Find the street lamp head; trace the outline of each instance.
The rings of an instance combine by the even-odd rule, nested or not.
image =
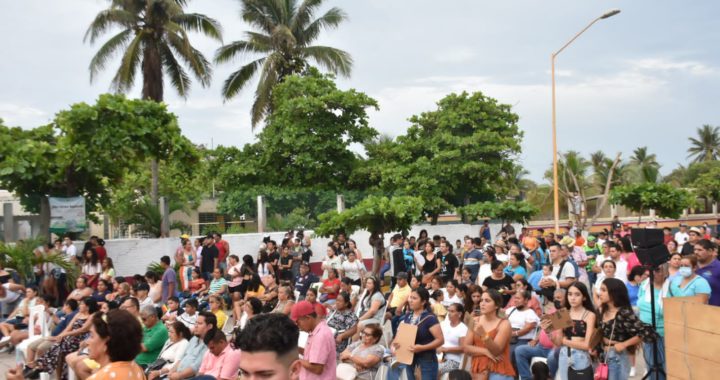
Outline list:
[[[622,11],[619,9],[612,9],[608,11],[601,16],[600,19],[606,19],[610,17],[614,16],[620,13]]]

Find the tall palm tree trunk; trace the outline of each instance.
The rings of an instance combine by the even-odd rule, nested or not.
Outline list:
[[[163,102],[163,87],[162,64],[160,55],[156,45],[152,44],[146,47],[143,52],[143,60],[142,64],[143,76],[143,86],[142,95],[143,99],[159,102]],[[154,205],[158,205],[159,181],[158,160],[154,157],[151,161],[151,200]]]

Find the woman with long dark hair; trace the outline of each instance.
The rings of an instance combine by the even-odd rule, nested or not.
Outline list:
[[[380,285],[376,278],[372,276],[370,276],[365,279],[365,294],[360,301],[360,312],[359,321],[371,319],[381,324],[384,321],[383,308],[386,302],[381,290]]]
[[[626,286],[623,281],[613,278],[606,278],[600,287],[599,302],[600,329],[603,335],[602,352],[609,371],[608,380],[623,380],[628,378],[630,373],[630,363],[629,352],[634,350],[638,343],[645,341],[651,343],[657,339],[657,334],[652,327],[641,322],[632,310]]]
[[[413,361],[410,365],[401,364],[395,367],[390,369],[387,379],[398,380],[404,370],[408,380],[415,380],[414,370],[419,366],[422,379],[436,379],[438,375],[438,364],[436,354],[436,349],[444,343],[443,333],[437,318],[429,309],[430,303],[430,295],[426,288],[419,287],[411,292],[408,298],[409,312],[402,318],[401,323],[413,324],[417,326],[417,331],[414,345],[410,347],[414,354]],[[399,343],[394,340],[391,346],[393,351],[399,347]]]
[[[97,252],[93,248],[89,248],[84,251],[83,255],[82,272],[82,276],[86,278],[89,287],[95,288],[97,284],[97,280],[102,272],[102,266],[99,260]]]
[[[578,378],[580,373],[590,377],[593,372],[592,361],[589,352],[594,347],[590,347],[591,338],[595,330],[596,315],[591,296],[585,284],[580,282],[574,282],[568,289],[563,304],[565,309],[569,310],[572,326],[563,330],[561,334],[553,334],[551,337],[555,345],[560,347],[558,371],[561,380]],[[545,329],[549,327],[548,321],[544,321],[542,325]]]
[[[506,319],[500,317],[503,303],[503,299],[500,293],[494,289],[489,289],[481,295],[479,315],[474,315],[472,327],[468,331],[463,343],[465,353],[472,357],[472,372],[475,377],[486,378],[497,380],[512,380],[516,374],[512,366],[510,354],[510,343],[512,331],[510,322]]]

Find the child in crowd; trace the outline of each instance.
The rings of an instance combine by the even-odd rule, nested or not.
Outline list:
[[[166,325],[168,327],[174,323],[179,315],[180,311],[179,307],[180,303],[179,299],[174,296],[168,297],[167,306],[167,310],[161,319]]]
[[[447,314],[447,310],[442,303],[444,299],[444,294],[441,290],[437,290],[432,293],[431,298],[435,301],[432,305],[431,308],[433,312],[437,317],[440,322],[444,321],[445,317]]]

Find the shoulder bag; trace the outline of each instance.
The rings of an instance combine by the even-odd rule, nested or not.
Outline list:
[[[595,374],[594,380],[608,380],[609,373],[609,369],[607,363],[607,358],[609,351],[610,347],[609,345],[605,352],[605,356],[604,354],[603,362],[598,365],[596,369]],[[611,342],[614,335],[614,329],[617,318],[616,314],[611,331],[610,340]]]

